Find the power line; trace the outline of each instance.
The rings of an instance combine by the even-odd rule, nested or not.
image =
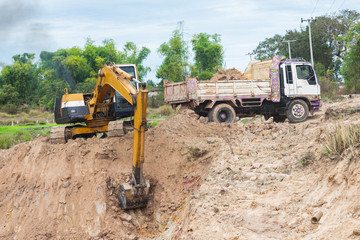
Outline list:
[[[347,0],[343,0],[343,1],[339,7],[338,8],[340,11],[341,9],[341,8],[345,2]]]
[[[315,12],[316,8],[318,4],[319,0],[317,0],[314,8],[312,12],[310,17],[312,17],[314,12]]]
[[[333,6],[336,0],[334,0],[331,5],[329,9],[327,10],[326,15],[328,13]]]

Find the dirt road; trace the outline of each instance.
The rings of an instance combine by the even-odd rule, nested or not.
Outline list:
[[[152,186],[150,203],[146,209],[125,212],[119,208],[116,196],[118,184],[129,179],[131,169],[132,135],[128,134],[119,138],[76,140],[63,144],[51,144],[48,138],[39,138],[32,142],[20,144],[8,150],[2,150],[0,156],[0,221],[0,239],[7,239],[300,239],[357,239],[360,235],[360,205],[357,198],[360,194],[357,184],[360,180],[358,147],[354,153],[346,152],[339,156],[330,156],[324,153],[324,145],[328,134],[340,124],[360,124],[359,112],[348,110],[360,108],[360,97],[336,103],[326,103],[322,112],[316,114],[307,121],[299,124],[265,122],[262,118],[240,121],[232,125],[220,125],[213,123],[206,123],[206,119],[199,119],[190,111],[170,117],[146,133],[146,161],[144,171]],[[311,217],[320,210],[323,214],[318,224],[311,224]],[[325,115],[327,108],[333,109]]]

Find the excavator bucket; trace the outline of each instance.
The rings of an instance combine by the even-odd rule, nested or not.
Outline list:
[[[129,183],[125,183],[120,186],[118,196],[121,208],[125,210],[132,209],[141,208],[146,207],[148,201],[150,185],[149,181],[146,181],[145,184],[140,185],[136,186],[133,184]]]

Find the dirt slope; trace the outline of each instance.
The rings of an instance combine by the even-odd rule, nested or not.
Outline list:
[[[20,144],[8,150],[2,150],[0,156],[0,212],[0,239],[350,239],[360,237],[360,205],[357,199],[360,193],[357,184],[360,180],[359,165],[359,155],[352,157],[347,153],[333,160],[322,154],[326,133],[334,129],[338,123],[349,124],[360,124],[359,112],[348,110],[360,108],[360,99],[356,98],[337,103],[327,104],[323,111],[301,124],[278,123],[266,122],[259,118],[244,123],[240,122],[230,125],[207,124],[204,118],[198,119],[190,110],[166,120],[146,133],[146,162],[144,167],[145,175],[152,183],[151,198],[147,209],[123,212],[119,207],[116,198],[117,188],[120,183],[129,180],[131,168],[132,140],[131,133],[120,138],[75,140],[65,144],[50,144],[47,138],[39,138],[32,142]],[[323,211],[323,216],[318,225],[311,224],[310,219],[317,211]],[[325,115],[325,111],[329,106],[332,110]]]

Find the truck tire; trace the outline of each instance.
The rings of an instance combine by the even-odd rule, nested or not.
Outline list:
[[[216,105],[209,113],[209,120],[219,123],[225,123],[223,122],[230,123],[234,123],[236,118],[236,114],[235,111],[230,105],[226,104],[218,104],[220,105]]]
[[[208,121],[210,122],[214,122],[213,116],[214,108],[212,108],[208,113]]]
[[[291,102],[287,111],[287,117],[291,123],[298,123],[306,120],[308,116],[309,112],[308,106],[304,101],[300,99],[296,99]]]

